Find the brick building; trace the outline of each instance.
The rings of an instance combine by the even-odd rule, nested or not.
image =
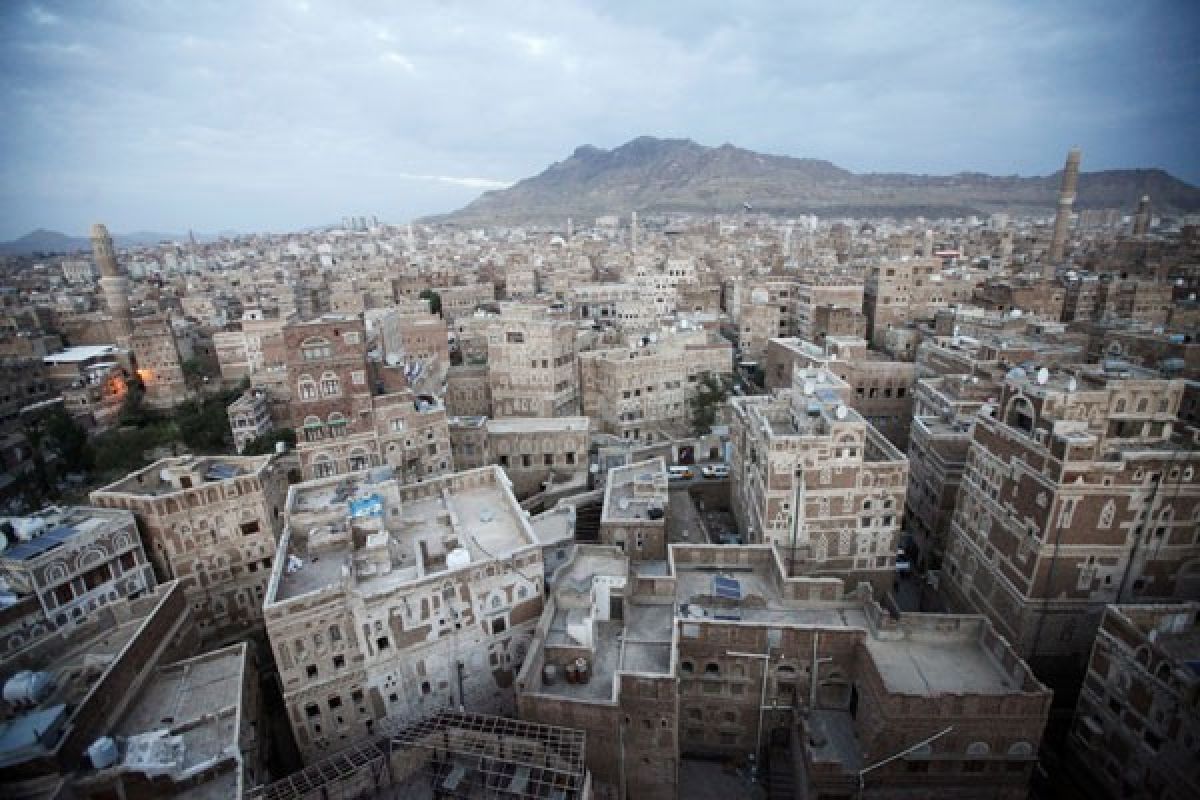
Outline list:
[[[260,456],[182,457],[163,459],[116,482],[91,493],[90,500],[95,506],[128,510],[134,513],[148,555],[160,580],[179,580],[186,593],[202,636],[214,640],[246,633],[262,623],[262,600],[273,562],[287,488],[285,469],[275,463],[273,455]]]
[[[793,389],[773,396],[736,397],[732,399],[731,441],[733,448],[731,472],[733,507],[746,542],[774,545],[784,555],[790,574],[841,577],[850,582],[868,581],[882,593],[892,586],[908,469],[907,459],[861,415],[847,406],[849,386],[827,370],[796,371]]]
[[[952,607],[981,612],[1046,679],[1065,684],[1078,679],[1105,606],[1109,603],[1159,601],[1196,596],[1200,589],[1200,543],[1196,536],[1200,502],[1200,453],[1194,428],[1179,429],[1176,418],[1184,383],[1145,375],[1120,377],[1094,367],[1030,376],[1022,369],[1011,370],[996,399],[976,417],[945,558],[942,586]]]
[[[511,713],[514,708],[513,677],[523,658],[542,606],[542,556],[540,547],[502,472],[494,466],[402,486],[391,478],[375,481],[369,473],[312,481],[292,487],[288,496],[287,525],[264,604],[267,629],[278,669],[288,718],[303,757],[309,762],[327,750],[370,739],[379,726],[415,721],[443,708],[462,704],[481,712]]]

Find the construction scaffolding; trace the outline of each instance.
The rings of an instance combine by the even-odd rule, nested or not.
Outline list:
[[[585,734],[581,731],[487,715],[445,711],[410,726],[390,732],[369,743],[347,749],[276,782],[246,792],[254,800],[361,800],[386,797],[477,800],[585,800],[590,786],[585,761]]]

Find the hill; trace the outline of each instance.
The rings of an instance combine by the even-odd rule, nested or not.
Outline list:
[[[824,160],[761,154],[726,144],[713,149],[688,140],[640,137],[609,151],[588,145],[577,148],[570,157],[506,189],[489,191],[459,211],[426,219],[459,224],[558,222],[571,215],[583,222],[593,216],[629,211],[726,213],[741,210],[748,203],[754,210],[783,215],[937,217],[1009,211],[1015,213],[1045,213],[1054,211],[1061,174],[1034,177],[994,176],[978,173],[937,176],[896,173],[853,173]],[[1200,190],[1158,169],[1125,169],[1081,173],[1076,208],[1121,208],[1132,211],[1141,195],[1150,194],[1155,212],[1171,214],[1200,210]]]

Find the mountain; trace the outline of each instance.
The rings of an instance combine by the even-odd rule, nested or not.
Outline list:
[[[17,239],[0,243],[0,255],[65,254],[80,252],[91,253],[91,241],[87,236],[71,236],[55,231],[38,229]],[[152,232],[136,232],[128,234],[113,234],[114,244],[119,248],[155,245],[164,241],[183,242],[187,240],[187,235]],[[202,242],[214,241],[221,235],[195,234],[196,240]]]
[[[1040,177],[994,176],[978,173],[937,176],[890,173],[854,173],[822,160],[761,154],[726,144],[712,149],[689,140],[640,137],[609,151],[588,145],[577,148],[570,157],[506,189],[487,192],[460,210],[426,220],[463,224],[545,222],[627,212],[736,212],[749,203],[754,210],[784,215],[813,213],[824,216],[960,216],[1000,211],[1040,214],[1054,210],[1062,172]],[[1131,169],[1081,173],[1076,208],[1120,208],[1132,211],[1142,194],[1150,194],[1155,212],[1172,214],[1200,210],[1200,190],[1158,169]]]

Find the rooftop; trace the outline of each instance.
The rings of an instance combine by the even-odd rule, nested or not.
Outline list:
[[[118,527],[133,524],[132,515],[126,511],[85,507],[73,507],[67,508],[49,507],[37,513],[22,517],[0,517],[0,528],[8,527],[12,531],[7,548],[0,549],[0,563],[7,561],[29,561],[64,545],[76,536],[94,534],[111,527]]]
[[[648,460],[615,468],[608,472],[601,521],[616,520],[639,520],[663,519],[668,497],[668,480],[665,462],[661,456]]]
[[[453,569],[473,563],[498,559],[539,543],[526,517],[516,504],[506,477],[498,467],[489,466],[403,487],[388,473],[374,470],[294,485],[289,491],[287,511],[286,558],[280,559],[266,603],[281,602],[331,586],[353,585],[359,593],[386,593],[404,584]]]
[[[930,635],[926,638],[880,639],[868,637],[865,643],[888,691],[900,694],[930,696],[938,694],[1007,694],[1022,690],[975,638],[956,639]]]
[[[44,357],[43,362],[49,364],[59,364],[78,363],[97,358],[117,356],[125,352],[113,345],[82,345],[68,348],[58,353],[48,355]]]
[[[97,490],[94,494],[131,494],[151,496],[162,496],[255,473],[267,466],[272,461],[272,455],[258,456],[185,456],[162,459],[139,471],[131,473],[121,480]]]
[[[544,432],[588,432],[590,424],[590,418],[584,416],[574,417],[540,418],[536,417],[520,418],[487,419],[486,424],[489,434],[527,433]]]

